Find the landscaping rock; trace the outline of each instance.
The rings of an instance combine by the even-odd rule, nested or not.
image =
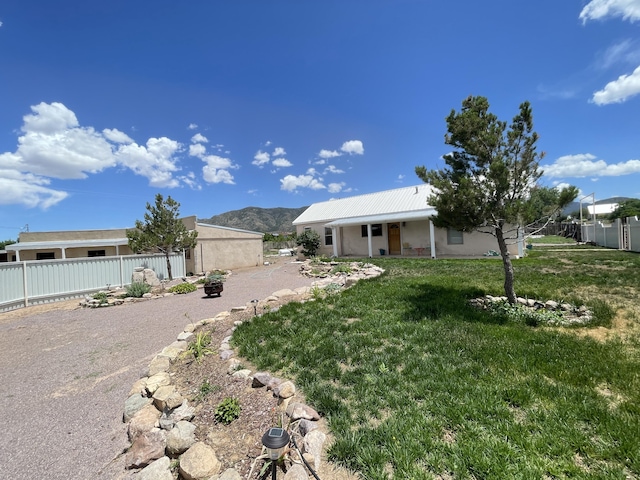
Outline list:
[[[153,401],[149,398],[145,397],[140,394],[133,394],[125,401],[124,408],[124,412],[123,416],[124,422],[130,421],[133,416],[140,410],[144,407]]]
[[[146,467],[141,470],[137,477],[140,480],[173,480],[174,478],[170,470],[171,460],[166,456],[164,456],[159,459],[155,460]]]
[[[166,443],[166,452],[170,455],[174,456],[183,453],[197,441],[195,435],[196,425],[184,420],[176,423],[173,429],[167,434]]]
[[[138,435],[148,432],[159,425],[159,420],[161,416],[161,412],[156,409],[152,404],[148,404],[136,413],[131,419],[128,426],[128,433],[129,439],[132,443]]]
[[[181,456],[179,469],[180,473],[185,480],[209,480],[210,477],[219,473],[221,468],[221,464],[216,455],[215,451],[203,442],[198,442],[193,445]]]
[[[125,459],[125,464],[126,468],[140,468],[146,466],[154,460],[158,459],[164,456],[166,443],[164,431],[157,429],[138,435],[127,453]]]

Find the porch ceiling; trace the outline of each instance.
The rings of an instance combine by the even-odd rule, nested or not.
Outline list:
[[[98,239],[76,240],[52,241],[44,241],[22,242],[6,245],[5,249],[8,251],[16,251],[53,248],[57,249],[62,248],[89,247],[105,246],[126,245],[128,244],[128,238],[117,238],[115,239]]]
[[[436,210],[431,208],[418,211],[400,212],[365,216],[339,219],[326,223],[325,226],[330,227],[362,225],[366,224],[389,223],[407,221],[427,220],[428,219],[436,214]]]

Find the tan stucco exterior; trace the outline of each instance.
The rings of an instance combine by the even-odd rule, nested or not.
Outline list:
[[[400,255],[405,256],[448,257],[473,257],[482,256],[491,250],[498,252],[498,245],[496,239],[491,235],[479,232],[462,233],[462,244],[450,244],[448,237],[447,230],[433,227],[433,236],[434,244],[432,249],[430,220],[419,220],[417,221],[395,222],[400,228]],[[362,235],[362,225],[355,225],[336,227],[331,239],[335,245],[327,245],[326,222],[306,225],[297,225],[297,233],[300,234],[309,228],[320,235],[321,243],[318,255],[332,256],[336,250],[338,256],[352,256],[365,257],[369,256],[368,238]],[[389,255],[390,250],[388,234],[389,223],[382,223],[382,236],[371,236],[372,256],[380,256],[380,249],[385,250],[385,255]],[[524,254],[518,244],[513,243],[508,246],[510,254],[514,257]]]
[[[194,249],[185,252],[187,273],[202,273],[216,269],[227,270],[255,266],[263,263],[262,233],[198,223],[195,215],[181,219],[188,230],[196,230],[198,234],[197,243]],[[105,256],[122,255],[132,255],[133,252],[126,243],[126,229],[107,229],[103,230],[56,231],[50,232],[22,232],[19,238],[19,261],[38,260],[38,254],[53,254],[53,259],[90,257],[90,252],[103,251]],[[6,249],[9,259],[16,254],[9,244]],[[28,244],[38,242],[33,248],[28,248]],[[83,242],[91,245],[73,246]]]

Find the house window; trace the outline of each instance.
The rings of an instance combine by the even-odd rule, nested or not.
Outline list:
[[[327,227],[325,227],[325,245],[328,246],[334,245],[333,244],[333,240],[332,229]]]
[[[463,232],[455,229],[448,228],[447,231],[447,243],[450,245],[461,245],[464,243],[463,240]]]
[[[53,252],[37,252],[36,255],[36,259],[39,260],[44,260],[55,259],[55,253]]]
[[[371,227],[371,233],[372,237],[381,236],[383,235],[382,224],[372,224]],[[364,237],[368,237],[367,233],[368,229],[367,230],[367,225],[361,225],[361,236]]]
[[[304,232],[312,230],[311,229],[311,227],[304,227]]]
[[[106,256],[106,251],[104,250],[89,250],[88,253],[88,257],[102,257]]]

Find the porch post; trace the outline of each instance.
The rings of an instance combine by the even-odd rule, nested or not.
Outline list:
[[[430,241],[431,258],[434,259],[436,258],[436,254],[435,235],[435,228],[433,223],[431,219],[429,219]]]
[[[368,250],[369,258],[372,258],[373,255],[372,250],[372,226],[371,224],[367,224],[367,232],[368,246]]]
[[[338,258],[338,252],[337,243],[338,241],[337,228],[334,226],[331,227],[332,233],[332,239],[333,255]]]
[[[61,255],[62,259],[66,259],[66,248],[61,248]]]

